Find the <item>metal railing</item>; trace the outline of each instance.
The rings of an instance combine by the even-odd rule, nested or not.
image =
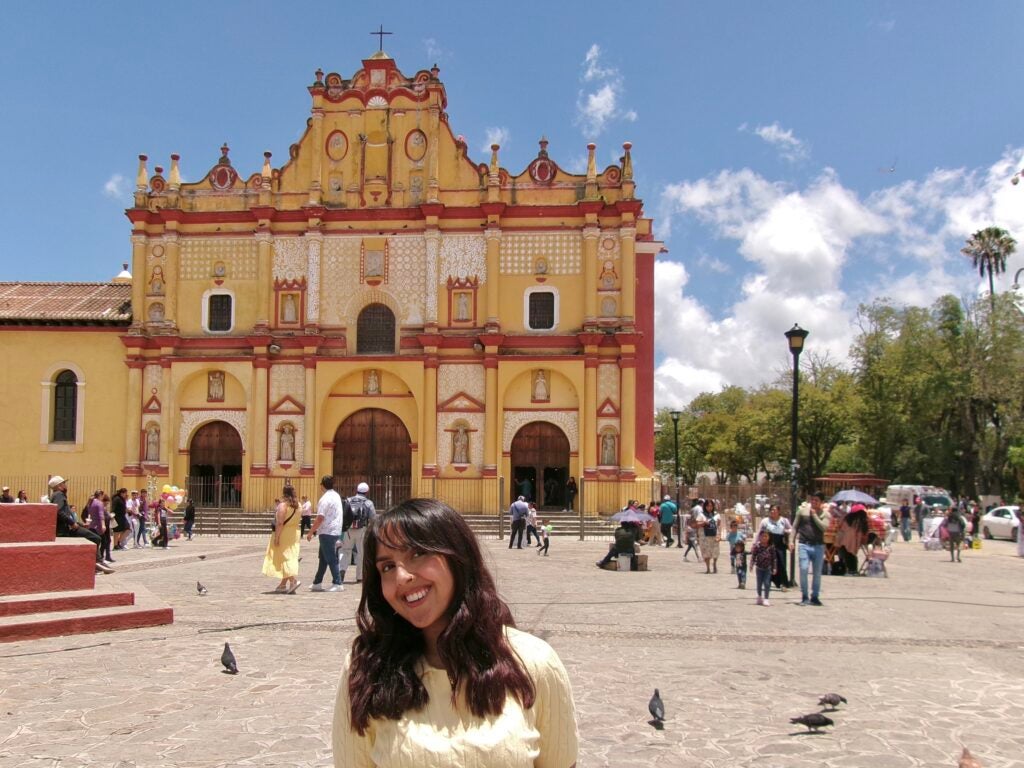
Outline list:
[[[80,512],[96,490],[102,490],[111,495],[117,490],[117,475],[62,475],[66,481],[68,502]],[[45,496],[48,501],[50,492],[48,481],[53,475],[42,474],[26,475],[14,475],[0,474],[0,486],[9,486],[12,497],[17,498],[19,491],[25,490],[28,502],[39,503]],[[130,484],[126,487],[132,488]]]

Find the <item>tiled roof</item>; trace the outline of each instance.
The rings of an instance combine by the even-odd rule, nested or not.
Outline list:
[[[0,323],[9,324],[19,322],[36,324],[41,323],[50,324],[71,323],[126,324],[131,322],[131,299],[132,287],[130,283],[11,282],[0,282]]]

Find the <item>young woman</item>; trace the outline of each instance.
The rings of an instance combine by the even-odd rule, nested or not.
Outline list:
[[[477,540],[461,516],[445,504],[431,499],[411,499],[372,519],[364,537],[363,590],[356,617],[358,634],[345,661],[334,714],[333,747],[335,767],[357,768],[377,766],[428,768],[462,765],[501,768],[572,768],[578,756],[574,706],[567,674],[556,653],[544,641],[515,629],[509,607],[498,597],[493,578],[485,566]]]
[[[282,500],[277,504],[275,512],[275,526],[270,538],[262,570],[264,575],[280,578],[280,582],[274,591],[280,593],[294,594],[301,584],[297,577],[299,569],[300,534],[301,518],[294,487],[286,484],[282,492]]]

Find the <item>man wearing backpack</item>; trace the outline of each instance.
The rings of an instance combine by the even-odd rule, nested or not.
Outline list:
[[[373,502],[365,496],[369,491],[368,483],[360,482],[356,487],[357,494],[348,498],[348,504],[352,511],[351,524],[344,530],[341,547],[342,551],[340,562],[341,581],[344,582],[346,563],[350,562],[355,570],[356,583],[361,582],[360,556],[365,529],[371,519],[377,514]]]

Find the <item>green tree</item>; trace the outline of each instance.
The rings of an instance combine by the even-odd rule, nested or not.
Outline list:
[[[1008,257],[1015,252],[1016,242],[1007,231],[999,227],[991,226],[975,232],[967,241],[965,247],[961,249],[961,253],[971,259],[973,267],[978,269],[980,276],[988,277],[990,288],[990,306],[993,316],[995,311],[994,275],[1005,271]]]

